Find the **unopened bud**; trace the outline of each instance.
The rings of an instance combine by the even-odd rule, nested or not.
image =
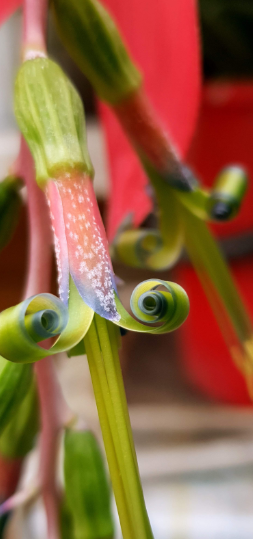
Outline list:
[[[142,79],[141,75],[131,59],[120,34],[112,18],[103,6],[96,0],[53,0],[53,7],[60,36],[70,54],[87,77],[91,82],[100,98],[112,104],[116,104],[133,93],[140,87]]]
[[[82,102],[76,90],[57,64],[47,58],[37,58],[25,62],[21,67],[16,78],[15,89],[15,113],[18,124],[34,158],[36,171],[36,180],[42,187],[49,178],[54,178],[63,173],[70,173],[74,170],[80,170],[92,177],[93,171],[86,144],[85,122]]]

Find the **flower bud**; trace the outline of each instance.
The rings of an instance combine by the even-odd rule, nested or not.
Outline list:
[[[58,29],[62,40],[70,54],[74,59],[79,67],[91,82],[100,98],[112,104],[116,104],[134,92],[140,87],[142,79],[141,75],[132,61],[115,24],[110,15],[100,3],[96,0],[53,0],[53,6]]]
[[[64,173],[70,173],[74,171],[84,171],[91,178],[93,174],[93,170],[86,144],[85,122],[82,102],[76,90],[58,65],[47,58],[35,58],[24,63],[19,70],[15,84],[15,113],[17,122],[34,158],[36,171],[36,180],[42,188],[49,178],[54,178]]]
[[[67,430],[65,434],[64,448],[65,452],[64,457],[64,472],[67,502],[73,518],[74,532],[75,539],[108,539],[112,537],[114,529],[110,506],[110,492],[103,459],[99,446],[92,432],[80,430]]]
[[[10,240],[17,224],[20,209],[22,202],[21,198],[18,191],[21,181],[17,178],[10,176],[3,180],[0,184],[0,250],[2,250]]]

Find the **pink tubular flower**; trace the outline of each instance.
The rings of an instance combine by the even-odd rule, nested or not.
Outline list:
[[[146,92],[165,129],[171,136],[179,155],[184,158],[187,153],[194,131],[199,108],[201,84],[197,14],[197,2],[193,0],[151,0],[147,2],[132,0],[124,3],[117,0],[101,0],[102,4],[107,8],[115,19],[134,59],[144,75]],[[152,203],[146,189],[147,181],[137,158],[132,149],[113,112],[103,103],[99,107],[105,132],[108,151],[112,187],[108,206],[109,210],[107,228],[109,242],[113,239],[118,228],[129,213],[133,218],[134,225],[138,227],[152,209]]]
[[[107,319],[113,321],[120,320],[117,312],[114,295],[116,288],[113,271],[108,251],[106,235],[98,208],[91,180],[85,173],[76,173],[71,175],[67,173],[56,180],[49,181],[46,190],[51,213],[51,219],[54,235],[55,249],[58,269],[59,289],[60,298],[67,306],[69,291],[69,274],[72,278],[78,291],[85,303],[97,313]]]
[[[70,282],[71,277],[83,301],[98,314],[111,321],[119,321],[119,316],[116,309],[115,298],[116,287],[108,250],[106,237],[92,185],[93,170],[86,144],[85,121],[82,103],[75,89],[58,65],[47,58],[37,58],[23,63],[16,80],[15,95],[15,110],[18,123],[34,158],[37,182],[45,192],[50,206],[52,223],[55,239],[55,247],[59,277],[60,296],[65,305],[68,305]]]

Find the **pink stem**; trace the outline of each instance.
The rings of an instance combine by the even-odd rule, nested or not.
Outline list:
[[[37,379],[41,411],[42,423],[41,445],[40,478],[42,486],[42,493],[46,510],[49,539],[59,539],[58,502],[56,479],[56,464],[58,445],[58,435],[62,424],[60,410],[65,412],[65,406],[59,386],[57,382],[51,357],[47,357],[36,364],[35,369]],[[49,225],[49,214],[44,195],[37,185],[34,176],[34,165],[29,151],[22,137],[20,156],[17,165],[19,169],[19,174],[25,178],[27,188],[30,236],[29,271],[25,294],[25,298],[50,290],[51,260],[51,233]]]
[[[20,161],[21,173],[24,177],[27,188],[29,223],[30,236],[29,241],[29,271],[25,291],[25,298],[29,297],[33,295],[49,291],[50,286],[52,254],[51,247],[51,232],[49,220],[49,214],[44,193],[38,186],[35,180],[34,173],[34,167],[31,155],[25,142],[22,136],[21,143],[21,156]]]
[[[23,37],[23,55],[24,61],[39,56],[46,56],[46,39],[45,41],[46,27],[47,7],[48,1],[46,0],[24,0],[23,6],[24,12]]]
[[[59,529],[58,506],[58,490],[56,482],[56,471],[59,435],[61,428],[61,416],[59,406],[59,399],[57,399],[59,388],[56,380],[53,363],[51,357],[47,357],[35,364],[40,403],[42,426],[41,445],[40,450],[41,454],[40,467],[40,480],[45,509],[47,517],[48,535],[48,539],[56,539],[60,537]]]

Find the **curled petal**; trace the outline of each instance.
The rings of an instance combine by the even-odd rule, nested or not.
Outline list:
[[[17,363],[32,363],[46,356],[54,354],[58,352],[65,351],[74,346],[82,339],[89,327],[93,317],[93,311],[83,302],[76,289],[76,288],[71,280],[70,288],[69,311],[66,307],[59,299],[51,294],[42,294],[29,298],[16,306],[3,311],[0,315],[0,354],[7,360]],[[58,338],[49,349],[42,348],[38,343],[51,337]]]
[[[166,333],[177,329],[187,318],[189,311],[189,300],[187,294],[181,286],[174,283],[157,279],[150,279],[139,284],[134,290],[131,297],[131,308],[133,313],[140,322],[136,320],[125,310],[117,296],[116,297],[116,303],[118,311],[121,317],[117,325],[127,329],[139,332],[144,332],[156,334]],[[152,325],[159,322],[161,325]]]
[[[93,189],[91,181],[88,176],[77,174],[70,178],[66,175],[55,182],[62,202],[66,238],[68,251],[69,269],[72,278],[83,301],[99,315],[109,320],[114,321],[120,320],[117,311],[114,296],[116,288],[113,271],[108,251],[107,240]]]
[[[159,205],[159,230],[151,229],[126,229],[130,223],[126,221],[119,230],[112,244],[112,254],[113,258],[133,267],[147,268],[155,271],[168,268],[176,263],[180,255],[183,243],[183,232],[180,213],[178,210],[178,205],[173,193],[167,185],[156,180],[157,190],[157,201]]]

